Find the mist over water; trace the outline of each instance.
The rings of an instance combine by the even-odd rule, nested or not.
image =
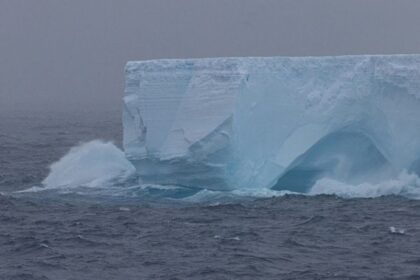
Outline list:
[[[51,165],[49,175],[44,179],[42,183],[47,189],[51,188],[70,187],[96,187],[98,188],[124,181],[135,174],[135,168],[125,157],[123,152],[116,147],[112,142],[103,142],[99,140],[95,140],[90,142],[74,147],[64,156],[58,161]]]
[[[5,192],[17,191],[40,185],[49,173],[49,166],[68,153],[70,149],[80,143],[87,142],[98,138],[107,141],[111,141],[119,148],[121,141],[121,112],[117,110],[102,112],[73,112],[61,113],[46,111],[42,112],[36,111],[17,111],[13,113],[0,112],[0,152],[1,156],[0,169],[0,191]]]

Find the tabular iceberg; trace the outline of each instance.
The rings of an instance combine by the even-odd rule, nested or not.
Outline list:
[[[238,188],[259,187],[306,192],[319,178],[327,177],[346,183],[357,184],[366,182],[373,183],[395,176],[404,169],[420,174],[420,55],[368,55],[364,56],[235,58],[173,59],[128,62],[126,66],[126,84],[124,100],[123,123],[124,129],[123,144],[127,158],[133,163],[144,183],[171,184],[220,190]]]

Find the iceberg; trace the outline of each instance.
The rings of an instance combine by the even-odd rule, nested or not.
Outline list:
[[[230,190],[240,188],[268,188],[301,192],[308,192],[317,181],[325,177],[347,184],[374,184],[397,176],[404,170],[420,174],[420,55],[363,55],[359,56],[316,57],[264,57],[185,59],[169,59],[128,62],[125,69],[126,77],[123,117],[123,145],[126,156],[136,168],[138,174],[145,183],[178,185],[216,190]]]

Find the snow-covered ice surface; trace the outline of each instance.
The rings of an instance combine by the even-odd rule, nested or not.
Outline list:
[[[403,172],[420,175],[420,55],[367,55],[362,56],[312,57],[222,58],[158,60],[129,62],[126,67],[126,86],[124,100],[123,124],[124,128],[123,146],[128,159],[134,164],[139,175],[145,183],[178,185],[216,191],[223,190],[268,189],[301,192],[319,192],[321,184],[327,185],[333,180],[341,184],[357,186],[385,184],[388,180],[398,180]]]

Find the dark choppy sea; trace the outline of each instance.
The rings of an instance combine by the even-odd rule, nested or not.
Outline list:
[[[106,185],[100,192],[96,187],[89,192],[77,188],[60,192],[48,191],[19,192],[31,188],[36,190],[49,173],[49,166],[67,153],[72,146],[95,139],[111,140],[120,147],[122,133],[120,111],[101,113],[0,113],[0,279],[187,279],[420,279],[420,201],[398,196],[385,196],[373,198],[341,198],[331,195],[306,196],[288,195],[278,197],[230,199],[215,196],[207,202],[177,203],[185,191],[168,195],[171,199],[161,199],[149,191],[128,186],[131,191],[116,194],[115,189],[125,189],[124,184],[118,184],[110,194]],[[71,168],[68,173],[76,172]]]

